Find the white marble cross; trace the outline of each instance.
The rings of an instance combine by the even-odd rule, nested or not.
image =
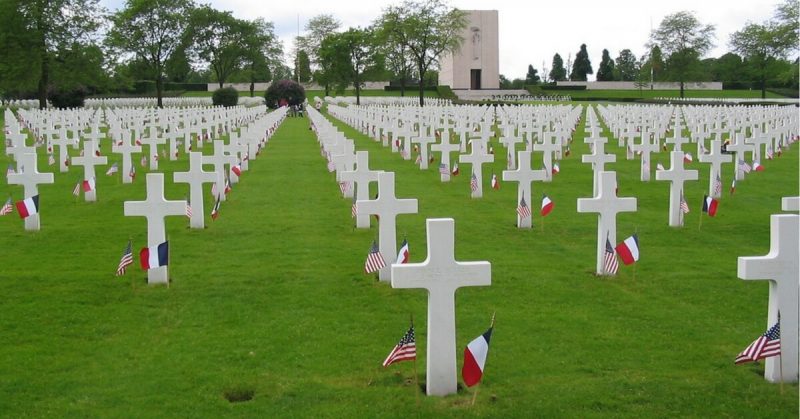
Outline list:
[[[133,164],[131,156],[132,153],[141,153],[141,146],[137,145],[132,145],[128,135],[122,135],[119,140],[115,141],[112,146],[112,152],[117,153],[122,155],[122,169],[121,173],[122,179],[122,183],[126,184],[131,183],[133,180],[130,175]]]
[[[178,159],[177,153],[178,155],[177,140],[180,138],[184,137],[184,133],[178,130],[178,124],[174,124],[170,126],[169,131],[164,134],[165,137],[168,142],[169,156],[169,161],[174,161]]]
[[[356,166],[354,171],[345,171],[341,173],[341,180],[344,182],[350,182],[355,184],[355,196],[357,200],[369,200],[369,183],[379,181],[379,175],[383,171],[370,170],[369,165],[369,155],[368,151],[356,151]],[[370,218],[369,214],[362,214],[359,212],[356,216],[356,228],[370,228]]]
[[[124,201],[124,216],[143,216],[147,218],[148,232],[148,247],[156,246],[166,241],[165,216],[185,216],[186,200],[172,201],[164,199],[164,173],[148,173],[146,177],[147,191],[147,197],[145,201]],[[148,270],[148,283],[168,283],[168,266],[162,266]]]
[[[418,201],[414,199],[396,199],[395,194],[395,172],[383,172],[378,174],[378,197],[374,200],[356,200],[357,213],[370,215],[374,214],[379,217],[379,250],[386,263],[385,267],[380,270],[378,278],[382,281],[389,281],[391,277],[391,264],[396,258],[396,216],[400,214],[415,214],[418,210]]]
[[[596,273],[600,275],[607,274],[604,269],[604,259],[606,240],[610,241],[612,245],[616,245],[616,215],[621,212],[635,212],[637,208],[637,198],[619,198],[616,194],[617,185],[616,178],[616,172],[599,172],[600,183],[598,193],[592,198],[578,198],[577,203],[577,211],[581,213],[598,213]]]
[[[721,185],[722,180],[722,174],[721,167],[723,163],[730,163],[733,157],[728,154],[723,154],[721,151],[721,141],[717,139],[711,141],[710,150],[708,154],[699,155],[698,160],[703,163],[710,163],[709,182],[709,188],[708,195],[714,197],[721,197],[721,187],[718,189],[714,187],[718,178]]]
[[[420,162],[420,170],[427,170],[429,161],[428,154],[429,156],[429,145],[435,143],[437,139],[433,136],[429,136],[422,134],[418,136],[412,137],[411,141],[416,144],[419,144]],[[423,132],[425,131],[422,126],[419,131]]]
[[[651,153],[658,152],[659,146],[656,142],[651,142],[649,133],[643,133],[641,143],[632,145],[631,148],[634,152],[641,154],[641,167],[640,180],[644,182],[649,182],[651,177]]]
[[[531,170],[531,151],[518,151],[518,160],[519,164],[516,170],[506,170],[502,172],[502,177],[503,181],[514,181],[518,182],[518,194],[516,203],[519,204],[523,198],[530,208],[534,208],[531,189],[531,183],[534,181],[544,181],[546,178],[546,170]],[[531,228],[533,216],[524,218],[517,214],[517,224],[518,228]]]
[[[217,177],[216,184],[216,189],[218,197],[222,201],[226,201],[226,196],[224,192],[226,179],[225,174],[225,165],[233,165],[239,160],[234,156],[226,154],[224,150],[224,140],[213,140],[214,146],[214,154],[210,156],[206,155],[202,156],[202,164],[212,164]]]
[[[772,140],[770,135],[760,129],[755,129],[752,136],[744,141],[753,147],[751,148],[753,161],[760,162],[762,161],[762,155],[761,150],[766,147],[768,147]]]
[[[605,154],[604,147],[608,139],[601,137],[592,142],[592,153],[589,155],[582,155],[582,163],[592,163],[593,172],[593,196],[597,196],[599,191],[600,174],[605,171],[605,164],[616,162],[616,154]]]
[[[745,159],[745,153],[753,150],[753,145],[746,143],[742,134],[738,132],[727,147],[727,151],[733,152],[734,162],[734,180],[740,180],[744,179],[744,171],[740,169],[739,161]]]
[[[456,143],[450,143],[448,139],[449,135],[442,134],[440,142],[435,144],[431,145],[431,152],[440,152],[440,157],[439,162],[447,167],[447,173],[440,173],[440,178],[441,182],[449,182],[451,170],[450,157],[450,152],[456,152],[460,150],[460,145]]]
[[[177,172],[173,173],[173,181],[176,183],[188,183],[190,187],[190,201],[192,209],[192,216],[190,220],[190,227],[197,229],[204,229],[204,210],[203,183],[214,183],[217,179],[217,174],[213,171],[204,171],[202,165],[203,156],[201,152],[189,152],[189,158],[190,166],[188,172]]]
[[[427,366],[426,383],[427,395],[444,396],[457,393],[455,307],[455,294],[458,288],[470,286],[491,286],[491,264],[485,261],[477,262],[460,262],[455,260],[454,247],[454,220],[450,218],[427,220],[427,243],[428,251],[426,260],[422,263],[392,264],[392,288],[422,288],[428,290],[428,299],[426,361]]]
[[[158,136],[157,129],[155,126],[151,125],[148,132],[148,136],[139,140],[144,145],[148,146],[148,157],[150,164],[149,168],[153,171],[158,170],[158,162],[159,158],[158,151],[158,145],[166,144],[167,140],[164,138]]]
[[[796,197],[786,197],[782,198],[782,211],[800,212],[800,197],[794,196]]]
[[[690,139],[682,136],[682,128],[681,124],[679,124],[677,118],[675,124],[673,128],[673,136],[665,139],[665,143],[674,145],[673,151],[681,151],[682,145],[688,143]]]
[[[230,144],[224,144],[223,147],[224,151],[232,156],[236,159],[229,169],[229,179],[232,184],[238,183],[239,176],[234,173],[232,169],[233,165],[242,161],[247,153],[248,147],[244,144],[239,143],[234,133],[230,133]]]
[[[546,174],[544,182],[548,182],[552,181],[553,157],[553,153],[560,152],[561,150],[561,145],[557,142],[555,133],[551,132],[545,132],[543,135],[543,140],[541,144],[538,143],[533,145],[533,151],[543,151],[543,162]]]
[[[770,251],[766,256],[738,257],[738,277],[747,280],[769,280],[769,293],[767,329],[778,321],[778,313],[780,313],[781,356],[771,357],[765,360],[765,379],[770,382],[798,382],[798,339],[799,315],[798,296],[800,292],[800,266],[798,259],[800,236],[800,214],[775,214],[770,216]]]
[[[94,140],[83,140],[83,156],[80,156],[72,158],[73,165],[84,166],[84,175],[83,180],[90,181],[96,177],[95,170],[95,166],[103,165],[107,164],[107,156],[97,156],[96,153],[98,149]],[[88,202],[93,202],[97,200],[96,189],[93,189],[84,193],[85,201]]]
[[[471,153],[467,155],[459,155],[459,162],[471,164],[472,170],[472,175],[476,177],[477,181],[477,188],[471,192],[471,198],[482,198],[482,189],[483,185],[482,178],[482,164],[494,162],[494,155],[486,153],[480,142],[473,140]]]
[[[54,183],[54,175],[51,173],[42,173],[38,172],[37,163],[37,153],[29,153],[21,154],[17,156],[18,169],[17,173],[7,175],[7,182],[11,185],[22,185],[25,199],[38,195],[38,184],[50,184]],[[40,224],[39,213],[29,215],[25,220],[25,230],[30,231],[40,231]]]
[[[681,197],[684,197],[684,182],[698,180],[698,170],[688,170],[684,168],[684,153],[680,151],[671,151],[671,167],[667,170],[660,170],[656,172],[656,180],[670,181],[669,210],[669,226],[674,227],[679,227],[683,225],[683,212],[680,207]]]
[[[508,163],[508,169],[513,170],[517,168],[515,159],[516,155],[516,151],[515,148],[517,143],[523,142],[522,138],[513,134],[513,129],[511,129],[509,133],[500,139],[500,143],[504,145],[506,149],[506,155],[511,157]]]
[[[62,129],[58,138],[49,139],[50,146],[54,147],[58,146],[59,157],[58,160],[60,173],[64,173],[68,171],[68,165],[67,161],[68,157],[68,146],[76,147],[78,144],[77,138],[67,138],[67,129]]]

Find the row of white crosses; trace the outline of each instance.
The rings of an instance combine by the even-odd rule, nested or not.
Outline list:
[[[374,200],[357,196],[356,204],[358,215],[368,217],[365,226],[369,226],[368,216],[375,215],[379,218],[379,251],[387,265],[379,271],[379,280],[391,283],[393,288],[422,288],[428,290],[427,367],[426,391],[428,395],[443,396],[457,393],[455,306],[455,293],[457,289],[466,286],[491,285],[491,265],[487,262],[456,262],[454,252],[455,236],[454,219],[427,219],[428,255],[423,263],[394,264],[396,252],[396,217],[401,214],[413,214],[418,212],[417,199],[398,199],[395,195],[395,176],[393,172],[371,171],[368,167],[368,152],[357,151],[356,170],[342,172],[342,180],[356,182],[360,191],[368,191],[368,185],[377,175],[378,195]],[[331,123],[313,109],[309,108],[309,115],[321,143],[326,143],[325,137],[338,138]]]
[[[124,201],[124,216],[146,216],[148,227],[148,247],[154,247],[166,241],[165,216],[185,216],[186,200],[167,200],[164,196],[164,173],[148,173],[146,177],[147,195],[145,201]],[[215,155],[210,157],[209,161],[204,161],[205,157],[199,152],[191,152],[190,157],[190,168],[188,172],[180,172],[172,174],[175,182],[188,183],[190,187],[191,201],[196,208],[192,211],[191,228],[203,228],[203,213],[202,184],[214,181],[219,182],[219,172],[224,170],[224,163],[232,161],[222,154],[224,144],[222,140],[215,140]],[[167,266],[148,269],[148,284],[168,283],[169,279]],[[267,114],[267,118],[277,125],[285,118],[286,108]],[[201,168],[204,163],[215,165],[215,172],[206,172]],[[217,191],[220,197],[225,195],[219,187]],[[199,218],[195,218],[195,214],[200,214]]]

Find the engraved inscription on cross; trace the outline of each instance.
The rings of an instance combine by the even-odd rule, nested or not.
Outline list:
[[[428,395],[443,396],[457,393],[456,356],[455,293],[458,288],[469,286],[491,286],[491,264],[485,261],[477,262],[460,262],[455,260],[454,247],[455,236],[453,219],[427,219],[427,241],[428,251],[426,260],[421,263],[397,264],[392,265],[392,288],[422,288],[428,290],[428,302],[427,351],[426,362],[427,366],[426,391]]]
[[[532,200],[531,183],[534,181],[544,181],[546,178],[546,170],[531,170],[531,151],[519,151],[518,156],[519,164],[517,170],[507,170],[502,172],[502,177],[503,181],[514,181],[518,182],[518,189],[517,204],[519,204],[523,198],[529,207],[533,207]],[[532,216],[523,218],[517,213],[517,224],[518,228],[530,228],[532,224]]]
[[[738,277],[745,280],[769,280],[768,328],[778,322],[778,313],[780,313],[781,356],[771,357],[765,360],[765,379],[770,382],[798,382],[798,329],[800,322],[799,316],[798,296],[800,292],[800,266],[798,259],[800,236],[800,214],[776,214],[770,216],[770,249],[768,254],[762,256],[738,258]]]
[[[166,241],[165,222],[165,216],[185,216],[186,200],[172,201],[166,200],[163,193],[164,189],[164,173],[148,173],[146,177],[147,197],[145,201],[124,201],[124,216],[142,216],[146,217],[148,228],[148,247],[156,246]],[[148,270],[148,283],[168,283],[167,265]]]
[[[656,180],[670,181],[669,210],[669,226],[674,227],[679,227],[683,225],[683,212],[680,207],[681,197],[684,197],[684,182],[698,180],[698,170],[686,170],[684,167],[684,153],[679,151],[673,151],[671,154],[671,166],[669,170],[660,170],[656,172]]]
[[[38,172],[37,163],[37,154],[35,152],[21,154],[17,156],[18,169],[17,173],[7,175],[7,182],[11,185],[23,185],[24,198],[30,198],[38,194],[38,184],[50,184],[54,183],[54,175],[51,173],[42,173]],[[39,213],[29,215],[25,220],[25,230],[30,231],[40,231],[40,224]]]
[[[607,274],[604,270],[604,257],[606,240],[610,241],[612,245],[616,243],[616,215],[621,212],[635,212],[637,208],[637,198],[619,198],[616,194],[616,172],[600,172],[599,176],[600,182],[598,194],[591,198],[578,198],[577,203],[577,211],[581,213],[598,213],[596,274],[601,275]]]
[[[346,171],[341,173],[341,180],[344,182],[350,182],[355,184],[355,198],[358,200],[369,200],[369,183],[379,181],[379,175],[383,171],[370,170],[369,165],[369,155],[368,151],[358,151],[356,154],[356,168],[352,171]],[[370,219],[369,214],[362,214],[359,212],[356,216],[356,228],[370,228]]]
[[[379,280],[388,282],[391,278],[391,263],[396,259],[396,216],[400,214],[414,214],[418,212],[418,201],[414,199],[396,199],[395,194],[395,172],[383,172],[378,174],[378,197],[374,200],[356,200],[357,213],[370,215],[374,214],[379,217],[379,251],[387,265],[379,271]]]

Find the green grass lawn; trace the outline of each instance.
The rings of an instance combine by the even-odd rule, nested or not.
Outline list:
[[[484,168],[484,199],[469,199],[469,165],[450,183],[440,183],[435,164],[426,171],[337,122],[359,150],[370,150],[370,167],[395,172],[397,197],[419,199],[419,214],[398,216],[398,239],[409,238],[412,263],[426,258],[425,218],[450,216],[456,220],[456,259],[463,261],[486,260],[492,262],[492,286],[459,289],[456,306],[458,360],[465,344],[486,330],[493,311],[498,315],[485,374],[473,407],[473,388],[445,398],[416,397],[410,362],[380,368],[381,362],[408,327],[409,313],[417,320],[419,382],[424,384],[427,298],[423,290],[396,290],[363,273],[364,259],[378,228],[353,230],[349,199],[342,198],[305,118],[288,118],[221,207],[220,219],[210,221],[211,196],[205,196],[207,229],[189,230],[185,216],[166,219],[171,251],[171,286],[146,286],[145,273],[133,265],[121,279],[112,275],[129,237],[137,251],[147,243],[144,217],[123,217],[123,201],[145,199],[145,169],[137,165],[137,181],[130,186],[98,173],[98,203],[77,202],[70,193],[83,172],[55,173],[56,184],[40,186],[42,231],[30,234],[16,214],[0,218],[0,412],[7,417],[498,417],[797,417],[798,385],[781,387],[764,382],[762,365],[733,366],[734,356],[766,329],[767,283],[736,278],[737,256],[763,255],[769,251],[769,215],[780,212],[780,197],[798,194],[798,145],[737,185],[736,195],[722,197],[718,215],[699,224],[701,199],[708,182],[708,169],[697,161],[689,166],[700,170],[700,181],[687,184],[686,194],[691,210],[684,228],[667,227],[668,182],[639,182],[639,161],[628,161],[614,140],[607,149],[618,154],[619,196],[637,196],[639,211],[618,217],[618,238],[638,231],[642,257],[636,268],[622,267],[618,278],[600,279],[593,275],[597,217],[576,212],[576,199],[591,195],[592,170],[579,159],[588,149],[579,126],[569,156],[551,184],[534,183],[533,197],[545,192],[556,202],[553,213],[526,232],[515,227],[516,183],[504,183],[499,191],[488,188],[491,172],[500,174],[507,162],[495,138],[496,162]],[[171,182],[171,173],[189,168],[184,154],[177,162],[162,161],[168,199],[184,199],[189,187]],[[225,392],[253,392],[250,402],[229,403]],[[21,188],[2,183],[0,196],[22,197]],[[45,153],[40,152],[40,171],[51,171]],[[120,159],[103,143],[110,164]],[[723,179],[728,186],[732,168],[726,164]],[[668,165],[666,152],[652,158]],[[0,167],[9,164],[3,152]]]
[[[400,91],[370,90],[362,90],[361,95],[366,97],[385,96],[401,96]],[[185,97],[211,97],[214,92],[197,92],[191,91],[181,94]],[[310,102],[315,96],[322,97],[326,96],[324,90],[306,90],[306,97]],[[355,90],[350,89],[338,93],[333,90],[329,92],[331,96],[355,96]],[[424,91],[425,97],[439,97],[438,93],[435,91]],[[418,92],[415,90],[407,90],[405,96],[410,97],[418,97]],[[254,91],[254,97],[263,97],[265,92],[263,91]],[[240,92],[240,97],[249,97],[249,91]]]

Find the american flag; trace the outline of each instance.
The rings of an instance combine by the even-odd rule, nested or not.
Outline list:
[[[415,333],[413,323],[408,331],[404,335],[390,353],[382,364],[384,368],[396,362],[412,360],[416,360]]]
[[[49,154],[48,157],[48,165],[52,165],[56,163],[54,156],[51,154]]]
[[[474,192],[478,190],[478,186],[479,186],[477,178],[475,174],[473,172],[471,179],[470,186],[472,191]]]
[[[9,197],[5,203],[0,209],[0,216],[6,215],[12,213],[13,211],[12,199]]]
[[[760,336],[740,353],[735,360],[735,364],[739,364],[748,362],[752,362],[769,357],[780,355],[781,350],[780,337],[780,315],[777,323],[767,330],[764,334]]]
[[[605,252],[604,267],[604,271],[606,274],[615,275],[617,272],[619,267],[614,248],[612,247],[611,243],[607,237]]]
[[[72,192],[73,195],[77,197],[80,193],[82,182],[80,181],[78,181]]]
[[[135,166],[131,166],[131,169],[129,173],[129,178],[130,176],[131,180],[135,180],[136,175],[136,171]]]
[[[681,195],[680,206],[680,210],[685,214],[690,212],[688,204],[683,195],[682,193]]]
[[[740,170],[746,173],[750,173],[752,169],[752,168],[745,160],[741,159],[740,159],[738,163],[739,169]]]
[[[446,164],[442,163],[439,166],[439,173],[443,175],[449,175],[450,173],[448,168]]]
[[[522,218],[527,218],[531,216],[531,211],[524,198],[523,196],[519,203],[517,208],[517,212],[521,219]]]
[[[340,190],[342,194],[345,194],[348,189],[349,191],[349,182],[345,182],[339,182],[339,184]]]
[[[721,194],[722,186],[722,182],[719,174],[717,174],[714,185],[714,195],[717,196]]]
[[[365,273],[369,274],[377,271],[386,266],[385,261],[379,251],[377,243],[374,240],[369,251],[365,264]]]
[[[116,271],[116,276],[124,275],[126,271],[126,267],[133,263],[132,246],[130,239],[128,243],[119,262],[118,267]]]
[[[415,160],[415,164],[419,165],[420,163],[421,165],[422,157],[421,159],[421,154],[418,154]]]
[[[355,194],[354,194],[352,202],[351,213],[351,217],[354,218],[357,216],[357,198]]]
[[[141,166],[144,167],[146,166],[148,161],[146,156],[142,156],[141,160],[140,161]]]
[[[335,169],[335,165],[333,161],[328,159],[327,168],[329,172],[333,172]]]
[[[193,215],[192,210],[190,199],[187,195],[185,209],[185,214],[188,218],[192,218]]]

